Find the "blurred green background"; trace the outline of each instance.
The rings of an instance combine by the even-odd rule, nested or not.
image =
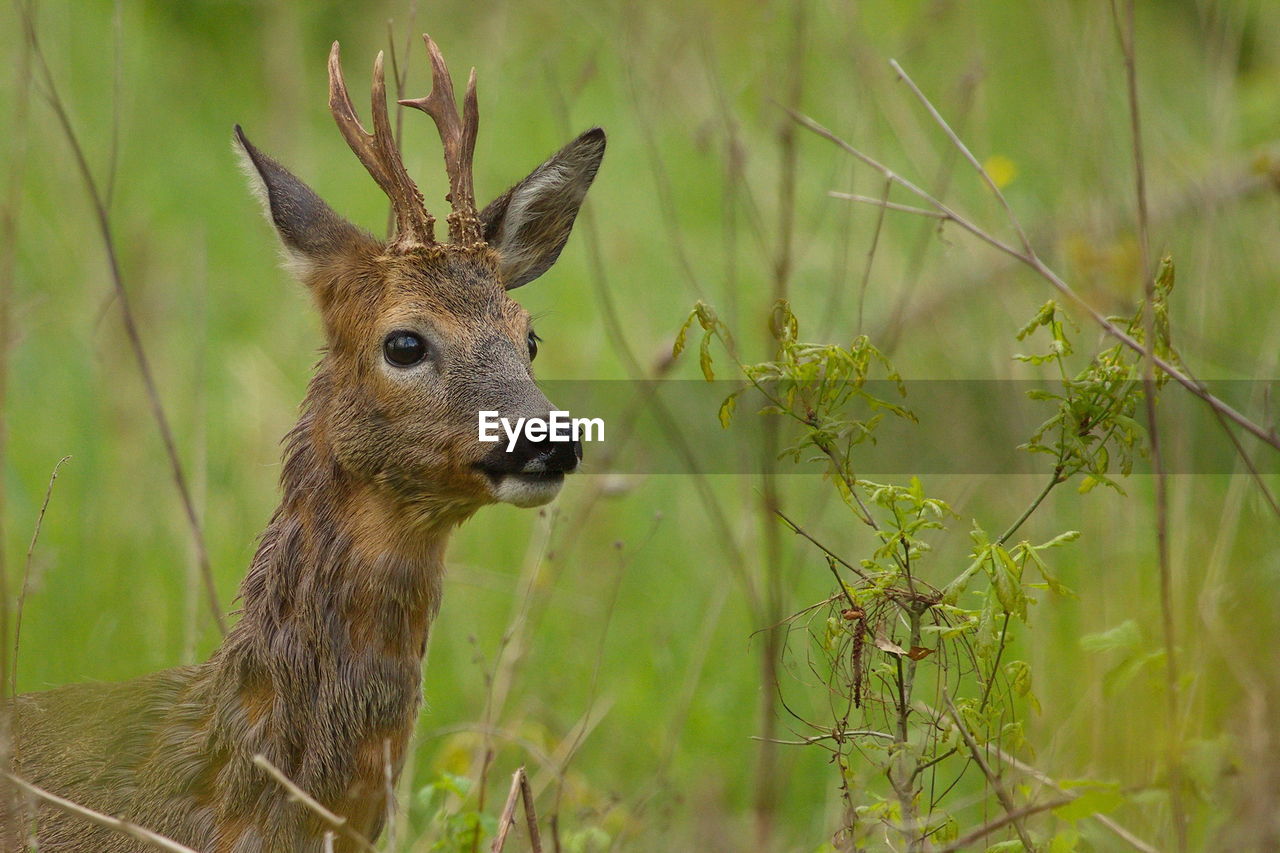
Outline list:
[[[46,2],[38,4],[42,45],[98,180],[111,186],[111,215],[127,289],[198,501],[221,599],[228,607],[276,499],[280,439],[293,422],[321,336],[304,292],[279,267],[275,239],[246,188],[229,144],[235,122],[352,220],[382,234],[387,202],[341,140],[326,109],[325,54],[337,38],[356,106],[367,115],[367,71],[392,19],[400,62],[410,32],[430,31],[459,76],[477,66],[482,119],[476,158],[477,195],[486,202],[582,128],[607,129],[610,149],[579,226],[555,269],[517,296],[538,318],[543,379],[621,379],[658,371],[694,299],[715,303],[751,358],[763,358],[779,245],[794,230],[789,292],[807,338],[847,342],[862,326],[909,378],[1001,379],[1030,375],[1012,335],[1050,294],[1045,284],[955,229],[890,212],[863,295],[863,272],[877,211],[827,197],[829,188],[879,196],[883,181],[822,138],[788,129],[787,102],[1006,236],[1002,212],[887,66],[896,57],[992,169],[1046,259],[1102,310],[1131,310],[1139,283],[1124,71],[1107,2],[584,2],[265,2]],[[839,826],[840,796],[825,751],[785,746],[762,752],[761,629],[774,620],[749,603],[742,578],[779,590],[775,616],[793,612],[831,594],[826,564],[802,541],[783,532],[771,553],[758,482],[749,477],[587,475],[572,479],[555,508],[537,513],[499,506],[482,512],[454,537],[444,606],[431,640],[411,790],[449,773],[472,776],[488,730],[496,751],[486,802],[500,801],[515,766],[531,767],[544,811],[553,808],[552,767],[568,761],[559,821],[578,849],[817,850]],[[126,338],[84,189],[48,105],[35,88],[27,121],[0,136],[19,199],[12,304],[4,549],[13,593],[53,463],[68,455],[32,559],[18,670],[19,692],[77,681],[122,679],[207,656],[218,639],[199,593],[190,539]],[[1127,481],[1128,494],[1057,492],[1024,532],[1032,540],[1074,527],[1085,534],[1056,563],[1078,600],[1044,600],[1015,650],[1033,665],[1041,711],[1027,714],[1028,758],[1053,776],[1113,779],[1137,795],[1160,784],[1168,739],[1182,745],[1193,784],[1193,841],[1197,849],[1241,849],[1277,830],[1280,574],[1277,523],[1246,476],[1182,476],[1171,479],[1171,542],[1185,703],[1176,729],[1166,726],[1160,665],[1142,657],[1161,641],[1150,480]],[[1138,3],[1138,58],[1155,251],[1175,256],[1174,339],[1202,378],[1273,378],[1280,353],[1280,245],[1274,175],[1280,151],[1280,3],[1152,0]],[[948,579],[965,559],[969,518],[1002,527],[1038,491],[1038,477],[926,477],[965,519],[939,545],[931,570]],[[815,477],[783,482],[782,506],[844,554],[874,547]],[[405,117],[405,160],[431,202],[446,191],[434,128],[415,113]],[[0,115],[17,118],[21,30],[10,5],[0,10]],[[1114,816],[1163,847],[1170,839],[1164,805],[1138,797]],[[1078,638],[1135,620],[1136,644],[1101,654],[1083,651]],[[786,695],[820,707],[801,653],[781,674]],[[411,97],[426,93],[426,55],[415,35],[409,60]],[[782,195],[789,134],[795,146],[794,217]],[[1082,823],[1083,844],[1110,850],[1117,840]],[[789,739],[790,718],[777,707],[773,735]],[[410,832],[427,832],[426,816],[409,809]],[[1098,335],[1084,324],[1077,338],[1088,352]],[[696,358],[669,375],[696,377]],[[715,407],[679,417],[713,419]]]

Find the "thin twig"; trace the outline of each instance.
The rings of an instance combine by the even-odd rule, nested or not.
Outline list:
[[[719,540],[719,546],[727,564],[742,584],[752,612],[759,612],[758,595],[729,518],[703,470],[701,458],[690,444],[678,419],[657,394],[646,396],[650,411],[683,463],[683,470],[692,475],[694,488]],[[632,380],[653,379],[644,369],[627,339],[626,328],[614,298],[614,290],[609,281],[609,267],[604,258],[599,230],[591,203],[586,203],[578,215],[578,227],[583,234],[592,286],[598,298],[606,328],[606,340]],[[560,125],[567,130],[569,123],[569,107],[557,85],[553,90],[558,96],[556,106]],[[655,150],[655,173],[661,195],[664,175],[660,153]],[[674,243],[678,251],[680,230],[672,225]],[[642,120],[639,126],[647,130],[652,123]],[[701,292],[695,277],[692,282],[695,291]],[[640,113],[638,96],[635,107]]]
[[[263,769],[288,792],[291,797],[317,816],[334,830],[342,834],[363,850],[376,853],[376,848],[364,837],[350,826],[346,817],[337,815],[321,804],[289,778],[262,754],[255,754],[252,760],[255,765]]]
[[[969,848],[981,839],[1011,823],[1015,823],[1033,815],[1069,804],[1075,798],[1071,796],[1064,796],[1056,799],[1025,806],[1013,812],[1009,812],[979,827],[936,851],[936,853],[952,853]]]
[[[519,775],[520,790],[526,818],[532,853],[542,853],[541,839],[534,804],[534,800],[527,775],[521,767]]]
[[[864,331],[864,313],[866,292],[870,279],[874,261],[882,231],[890,193],[892,189],[893,182],[887,178],[884,183],[881,198],[882,203],[880,206],[867,255],[859,290],[858,305],[857,334],[861,335]]]
[[[197,549],[209,607],[219,631],[226,635],[226,622],[219,600],[202,528],[180,459],[176,445],[142,341],[141,335],[125,288],[106,201],[88,163],[87,157],[74,128],[39,42],[33,12],[20,5],[26,38],[37,64],[46,98],[71,149],[82,181],[90,201],[97,227],[106,255],[111,279],[127,337],[141,376],[152,414],[158,426],[170,465],[172,478],[179,493],[184,513]]]
[[[23,614],[25,603],[28,596],[34,550],[40,534],[43,522],[61,466],[72,458],[68,455],[61,458],[54,466],[36,520],[25,558],[22,584],[16,606],[12,660],[9,675],[9,689],[11,697],[17,695],[16,684]]]
[[[890,59],[889,64],[922,104],[930,115],[957,149],[974,168],[1002,206],[1024,249],[1028,254],[1033,252],[1032,244],[1014,214],[1011,206],[995,181],[942,116],[933,104],[923,93],[911,78],[894,59]]]
[[[915,309],[919,300],[915,292],[936,231],[935,224],[922,222],[916,236],[915,244],[908,253],[909,262],[896,289],[897,297],[884,331],[875,338],[881,341],[881,349],[890,355],[896,348],[905,322],[908,308]],[[961,78],[953,123],[958,133],[963,133],[973,108],[981,72],[974,67]],[[945,199],[950,189],[955,171],[955,161],[959,153],[952,146],[941,159],[932,184],[938,197]]]
[[[1179,706],[1179,674],[1176,630],[1173,612],[1173,583],[1168,544],[1168,503],[1167,484],[1156,403],[1156,384],[1154,360],[1156,340],[1155,283],[1150,257],[1149,220],[1136,65],[1136,26],[1133,0],[1125,3],[1125,20],[1122,26],[1116,0],[1111,1],[1111,11],[1125,66],[1137,208],[1137,228],[1145,304],[1143,313],[1145,354],[1142,382],[1155,491],[1156,541],[1165,664],[1165,683],[1167,724],[1166,743],[1169,777],[1169,792],[1175,840],[1179,853],[1186,853],[1188,843],[1186,810],[1183,795],[1181,760],[1178,748]]]
[[[1024,511],[1005,531],[996,541],[996,544],[1002,545],[1006,543],[1038,508],[1056,486],[1067,481],[1063,476],[1063,466],[1060,462],[1055,468],[1050,479],[1037,496]]]
[[[526,656],[536,592],[544,581],[544,571],[548,571],[548,557],[555,528],[559,518],[559,512],[554,508],[540,516],[541,538],[530,537],[520,574],[519,587],[522,591],[499,641],[491,670],[486,675],[487,688],[481,726],[483,738],[480,748],[477,780],[482,804],[489,763],[494,755],[491,746],[491,733],[503,715],[507,700],[519,674],[519,668]]]
[[[778,722],[775,694],[780,692],[779,667],[784,644],[781,628],[765,629],[760,654],[759,731],[761,736],[755,769],[753,804],[755,847],[762,850],[771,848],[780,798],[778,751],[773,741]],[[758,499],[761,528],[760,559],[763,591],[763,624],[776,623],[783,614],[785,594],[783,544],[773,516],[782,507],[774,463],[780,448],[780,423],[771,417],[763,423]],[[777,244],[772,256],[772,302],[783,305],[789,297],[795,263],[795,239],[797,227],[796,192],[799,164],[797,132],[794,123],[783,121],[778,136]],[[809,17],[808,0],[791,3],[791,37],[786,64],[787,74],[782,94],[789,109],[799,109],[805,90],[805,55]],[[781,351],[769,324],[762,324],[765,335],[764,345],[776,358]]]
[[[1062,787],[1050,776],[994,745],[987,746],[1002,765],[1012,768],[1031,777],[1041,784],[1058,792],[1075,798],[1081,795],[1079,790],[1069,790]],[[1118,837],[1142,853],[1160,853],[1159,849],[1143,840],[1109,816],[1101,813],[1094,813],[1091,817]]]
[[[509,792],[500,817],[498,830],[490,849],[492,853],[501,853],[505,845],[507,837],[511,828],[515,824],[514,815],[517,799],[520,795],[522,790],[522,781],[525,775],[524,767],[520,766],[513,775]]]
[[[995,544],[1004,545],[1021,527],[1040,506],[1054,488],[1069,479],[1063,473],[1064,467],[1060,453],[1058,462],[1046,484],[1024,511],[999,537]],[[999,631],[999,643],[990,670],[990,676],[986,681],[979,706],[979,710],[985,710],[996,682],[1002,657],[1008,643],[1008,629],[1011,619],[1011,614],[1007,609],[1003,615],[1002,625]]]
[[[982,750],[964,724],[959,713],[948,694],[944,692],[943,699],[952,718],[974,761],[991,785],[998,799],[1014,826],[1022,843],[1028,852],[1036,849],[1027,833],[1021,816],[1017,814],[1018,810],[998,775],[994,773],[984,758]]]
[[[885,210],[891,210],[909,213],[920,216],[946,220],[950,218],[947,214],[932,210],[888,201],[883,198],[872,197],[832,190],[827,193],[829,197],[867,204]]]
[[[123,34],[122,3],[118,0],[114,0],[112,17],[113,53],[112,88],[112,109],[110,139],[110,146],[106,171],[106,185],[104,193],[104,204],[109,211],[112,206],[119,170],[121,95],[123,84]]]
[[[14,339],[11,328],[19,221],[24,197],[24,181],[28,147],[31,85],[31,49],[25,40],[21,45],[15,66],[14,97],[9,112],[10,120],[7,132],[9,167],[6,179],[4,206],[0,210],[0,471],[8,471],[8,426],[7,411],[11,346]],[[17,662],[7,659],[11,601],[8,568],[4,548],[0,546],[0,772],[7,773],[11,768],[12,744],[11,729],[13,703],[5,700],[15,697],[12,680],[4,677]],[[0,792],[0,846],[21,846],[21,826],[26,823],[22,799],[6,785]],[[6,542],[8,501],[0,488],[0,543]]]
[[[828,557],[836,561],[853,572],[864,581],[870,581],[869,576],[861,569],[842,558],[815,538],[780,510],[777,510],[775,514],[780,518],[791,528],[793,532],[803,537],[820,549]]]
[[[567,743],[562,743],[556,754],[563,756],[557,771],[557,787],[552,814],[559,816],[564,786],[564,780],[570,763],[593,727],[604,715],[593,717],[599,693],[600,674],[604,666],[607,639],[617,607],[623,582],[630,559],[630,553],[624,556],[621,551],[622,543],[618,542],[615,549],[618,553],[618,563],[604,615],[589,687],[586,705],[580,724],[574,727],[571,738],[567,738]],[[656,519],[650,533],[651,538],[659,523]]]
[[[872,737],[892,741],[897,739],[895,735],[874,730],[850,730],[811,736],[800,740],[789,740],[775,739],[770,742],[781,745],[795,745],[799,746],[810,745],[826,740],[838,740],[855,737]],[[760,740],[759,736],[751,736],[751,740]]]
[[[152,849],[168,851],[172,853],[199,853],[193,849],[157,833],[123,819],[106,815],[49,792],[11,773],[4,773],[8,780],[28,794],[63,812],[83,819],[94,824],[136,839]]]

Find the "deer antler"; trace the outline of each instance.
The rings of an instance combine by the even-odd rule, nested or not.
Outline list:
[[[379,52],[374,64],[372,90],[372,114],[374,131],[371,135],[361,124],[350,99],[340,66],[339,43],[334,41],[329,55],[330,109],[339,128],[353,152],[391,200],[397,224],[397,232],[393,246],[401,251],[417,246],[434,244],[434,219],[425,208],[422,194],[409,176],[395,144],[388,117],[383,66],[383,54]]]
[[[469,244],[481,241],[481,229],[475,205],[472,165],[478,125],[478,112],[475,68],[471,70],[463,106],[463,116],[459,118],[452,81],[446,64],[437,46],[428,34],[423,37],[429,53],[432,67],[433,83],[430,94],[422,98],[398,101],[401,105],[419,109],[431,116],[436,125],[443,144],[445,163],[450,185],[449,200],[454,211],[448,217],[451,242],[458,244]]]

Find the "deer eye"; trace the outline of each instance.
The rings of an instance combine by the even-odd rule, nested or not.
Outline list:
[[[384,356],[389,364],[399,367],[410,367],[422,361],[427,353],[427,346],[423,338],[414,332],[399,330],[391,333],[385,338],[383,346]]]
[[[534,331],[530,330],[528,334],[528,344],[529,356],[531,361],[535,359],[538,351],[538,343],[542,340]]]

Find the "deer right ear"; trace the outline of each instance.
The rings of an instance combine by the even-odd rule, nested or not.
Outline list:
[[[485,240],[498,252],[501,272],[506,289],[517,288],[540,276],[554,263],[567,241],[584,198],[598,170],[605,151],[605,132],[598,127],[581,134],[513,187],[488,205],[480,214]]]
[[[240,127],[235,125],[235,144],[244,171],[249,178],[254,193],[262,203],[280,238],[287,257],[288,267],[297,277],[305,281],[316,264],[340,254],[351,252],[355,247],[375,245],[376,241],[369,235],[339,216],[309,187],[277,162],[251,144]]]

